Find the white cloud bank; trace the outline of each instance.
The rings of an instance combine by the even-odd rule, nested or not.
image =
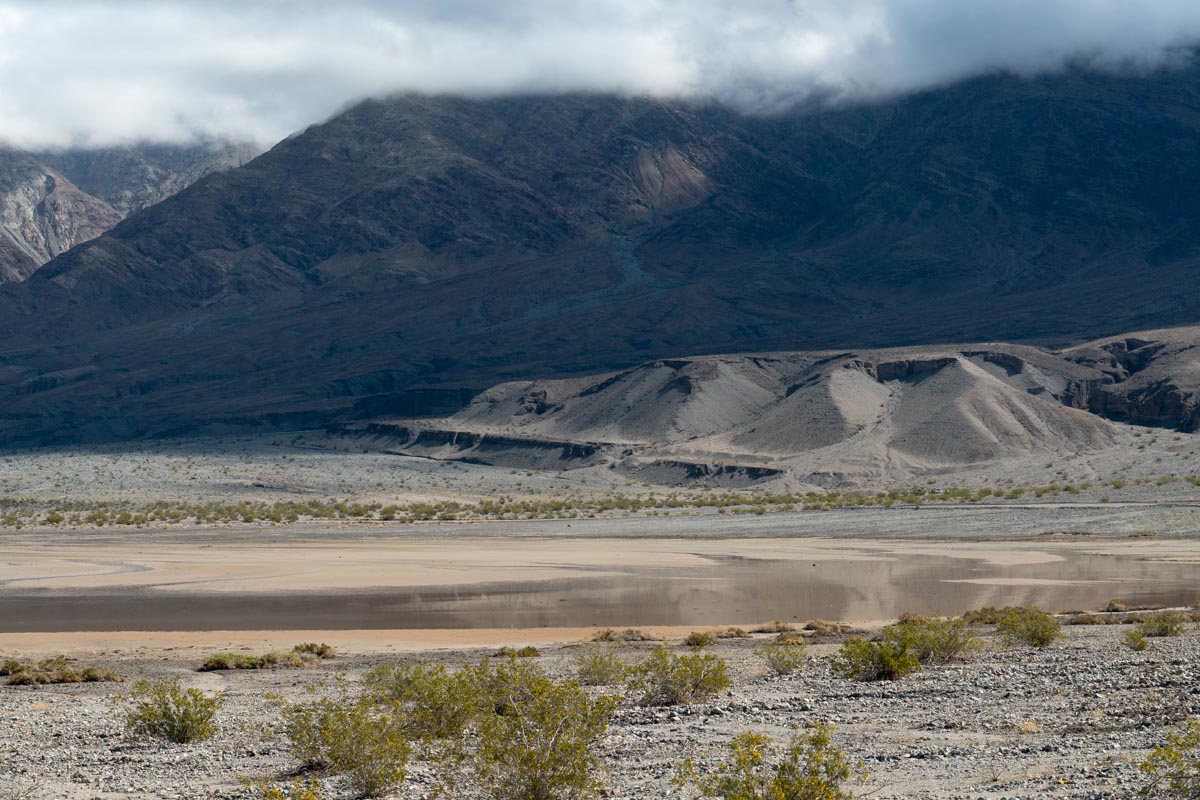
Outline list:
[[[1112,64],[1157,64],[1177,48],[1200,40],[1200,3],[1195,0],[581,0],[173,0],[0,0],[0,139],[26,147],[226,136],[269,142],[328,115],[351,99],[401,90],[490,94],[520,91],[592,90],[659,95],[714,96],[748,109],[771,108],[817,91],[855,97],[894,93],[943,83],[989,70],[1040,71],[1079,57]]]

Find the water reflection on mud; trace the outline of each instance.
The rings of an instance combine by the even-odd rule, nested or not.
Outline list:
[[[7,590],[0,593],[0,632],[116,630],[252,630],[554,627],[727,624],[780,619],[868,620],[893,618],[904,612],[955,614],[974,607],[1034,604],[1050,610],[1097,609],[1116,596],[1136,604],[1189,604],[1200,590],[1200,565],[1063,551],[1060,558],[1036,564],[1001,565],[976,558],[891,552],[874,559],[834,560],[759,559],[730,556],[706,557],[701,564],[651,568],[628,567],[618,573],[554,580],[354,591],[187,593],[149,589],[59,590]]]

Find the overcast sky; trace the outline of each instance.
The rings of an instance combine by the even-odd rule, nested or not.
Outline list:
[[[28,147],[144,140],[180,140],[199,135],[252,139],[267,143],[328,116],[352,99],[399,90],[481,93],[582,89],[665,95],[712,95],[752,111],[778,107],[816,90],[848,97],[874,96],[940,84],[988,70],[1046,71],[1082,54],[1100,64],[1153,64],[1200,38],[1200,0],[640,0],[194,0],[0,0],[0,140]]]

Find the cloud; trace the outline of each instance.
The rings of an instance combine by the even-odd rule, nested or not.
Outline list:
[[[95,145],[141,139],[176,141],[202,136],[272,141],[332,113],[351,99],[403,90],[489,94],[523,91],[595,90],[668,96],[713,96],[748,110],[772,109],[814,93],[863,99],[937,85],[989,70],[1042,71],[1081,57],[1102,65],[1157,64],[1200,38],[1200,4],[1192,0],[612,0],[343,0],[0,0],[0,139],[24,146]]]

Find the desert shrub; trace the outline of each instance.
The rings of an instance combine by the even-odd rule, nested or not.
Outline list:
[[[325,800],[326,796],[321,781],[314,779],[307,779],[295,778],[286,790],[273,785],[259,783],[251,784],[251,788],[260,791],[262,800]]]
[[[818,724],[806,730],[797,731],[777,763],[767,763],[772,739],[762,734],[747,731],[737,735],[729,745],[730,759],[719,766],[714,774],[698,777],[693,764],[682,764],[679,782],[697,783],[704,796],[724,800],[851,800],[854,796],[844,785],[855,776],[855,770],[840,749],[832,744],[829,726]],[[861,779],[865,779],[866,771],[860,766],[858,770]]]
[[[198,667],[198,671],[253,670],[269,669],[281,667],[303,667],[314,666],[324,660],[333,658],[336,652],[335,648],[323,643],[303,643],[294,647],[290,652],[282,654],[273,651],[260,655],[254,655],[239,653],[216,653],[211,655]]]
[[[1123,636],[1123,640],[1126,646],[1131,650],[1140,652],[1145,650],[1149,647],[1149,643],[1146,637],[1141,630],[1134,629],[1125,631]]]
[[[744,639],[751,638],[751,635],[741,627],[731,626],[724,629],[717,631],[715,635],[719,639]]]
[[[996,623],[998,633],[1010,645],[1028,645],[1040,648],[1050,646],[1061,634],[1061,624],[1055,617],[1035,607],[1006,609]]]
[[[88,667],[81,670],[76,670],[65,656],[57,656],[31,664],[23,664],[17,661],[7,661],[0,665],[0,675],[8,676],[8,684],[16,686],[35,686],[91,682],[121,682],[124,678],[118,673],[98,667]]]
[[[1200,745],[1200,722],[1192,720],[1181,730],[1168,734],[1165,742],[1153,749],[1139,767],[1140,771],[1149,778],[1149,783],[1140,790],[1143,797],[1158,798],[1165,800],[1193,800],[1200,795],[1200,754],[1196,753]]]
[[[713,645],[717,640],[716,635],[709,631],[692,631],[684,640],[684,645],[693,649],[702,649]]]
[[[324,642],[319,643],[307,642],[295,645],[292,652],[310,654],[316,656],[320,659],[326,660],[333,659],[337,654],[336,648]]]
[[[786,622],[778,620],[774,620],[766,624],[753,629],[753,633],[782,633],[796,631],[795,626]]]
[[[1162,611],[1147,616],[1138,628],[1145,637],[1170,637],[1182,635],[1184,629],[1184,619],[1182,615],[1176,612],[1168,611]]]
[[[409,735],[417,739],[428,740],[445,739],[459,735],[480,711],[479,691],[473,675],[469,670],[449,671],[445,666],[414,663],[397,663],[378,667],[368,672],[363,679],[369,693],[379,703],[389,705]]]
[[[835,675],[851,680],[862,681],[896,680],[921,669],[917,658],[902,644],[891,641],[870,641],[856,637],[846,641],[832,662],[831,667]]]
[[[915,618],[910,617],[883,629],[883,640],[898,644],[905,648],[923,665],[939,665],[949,663],[975,646],[977,640],[968,633],[966,622],[961,619]]]
[[[640,629],[628,628],[622,631],[617,631],[613,629],[605,629],[595,632],[591,641],[611,643],[626,643],[656,641],[661,641],[661,637]]]
[[[629,689],[636,697],[636,702],[643,706],[668,706],[694,703],[708,699],[729,688],[728,666],[724,660],[712,654],[697,653],[684,655],[675,655],[663,647],[657,647],[645,661],[637,667],[629,683]]]
[[[601,763],[596,749],[617,702],[612,696],[592,700],[577,682],[554,682],[534,666],[512,660],[498,664],[484,664],[474,670],[488,689],[488,697],[497,712],[483,716],[477,724],[478,746],[466,759],[470,775],[487,795],[498,800],[551,800],[591,796],[601,788],[595,776]]]
[[[625,681],[631,671],[629,666],[614,650],[599,644],[593,644],[579,648],[572,656],[576,669],[577,678],[583,686],[604,686],[617,685]]]
[[[969,611],[963,613],[961,617],[967,625],[971,626],[982,625],[996,625],[1007,614],[1014,611],[1020,611],[1021,609],[1010,607],[1006,607],[998,609],[994,607],[989,606]]]
[[[1106,612],[1125,612],[1129,610],[1129,606],[1125,601],[1115,598],[1110,600],[1103,610]]]
[[[806,644],[771,644],[761,646],[755,649],[755,653],[761,658],[773,673],[781,675],[790,674],[802,668],[806,660]]]
[[[343,685],[334,695],[318,697],[310,702],[291,705],[284,709],[285,730],[291,742],[291,752],[307,766],[323,768],[336,775],[344,775],[349,786],[360,796],[377,797],[387,794],[402,784],[406,776],[411,746],[400,719],[368,695],[353,696]]]
[[[215,717],[224,702],[220,696],[209,697],[196,688],[184,688],[178,679],[151,682],[144,679],[136,683],[130,697],[134,704],[126,715],[126,730],[132,735],[162,739],[178,743],[186,743],[208,739],[216,733]]]
[[[804,630],[810,631],[820,636],[828,636],[845,634],[851,632],[851,627],[845,624],[816,619],[806,622],[804,626]]]
[[[502,647],[492,655],[497,658],[530,658],[539,656],[540,652],[537,648],[531,645],[527,645],[520,648],[514,648],[510,646]]]
[[[798,644],[805,645],[806,641],[803,635],[797,632],[791,631],[785,631],[777,634],[772,643],[779,645]]]

